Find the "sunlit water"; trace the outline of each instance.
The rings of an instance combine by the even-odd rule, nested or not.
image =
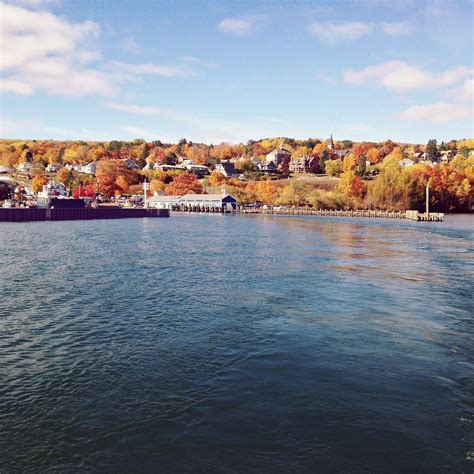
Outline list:
[[[473,268],[473,216],[449,216],[445,223],[419,223],[407,221],[304,217],[192,215],[174,214],[172,218],[0,224],[0,472],[50,471],[261,472],[472,472],[474,465],[474,321],[472,312]]]

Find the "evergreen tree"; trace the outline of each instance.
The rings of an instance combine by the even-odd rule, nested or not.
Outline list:
[[[426,152],[428,160],[432,162],[437,162],[439,157],[439,154],[437,146],[437,140],[435,139],[430,139],[428,142],[426,149]]]
[[[357,175],[363,177],[366,171],[366,157],[363,153],[359,158],[358,162],[357,171]]]

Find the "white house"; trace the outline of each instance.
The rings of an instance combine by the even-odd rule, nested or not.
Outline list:
[[[97,162],[91,162],[81,167],[80,170],[83,173],[96,175],[97,166]]]
[[[28,173],[31,169],[32,167],[31,163],[27,162],[23,162],[17,166],[17,170],[20,172]]]
[[[48,164],[45,169],[46,172],[51,173],[55,172],[57,171],[57,167],[51,164]]]
[[[236,210],[237,202],[235,198],[224,192],[221,194],[188,194],[181,196],[171,196],[155,195],[148,199],[148,206],[154,208],[163,208],[170,209],[183,207],[192,208],[212,209],[220,211],[230,212]]]
[[[414,161],[408,158],[403,158],[405,159],[400,160],[400,162],[399,162],[402,167],[404,167],[404,168],[413,166],[415,164]]]
[[[238,176],[239,174],[238,170],[235,168],[235,164],[228,161],[224,161],[216,165],[215,170],[220,173],[229,178]]]

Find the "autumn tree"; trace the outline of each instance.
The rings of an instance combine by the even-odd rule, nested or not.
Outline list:
[[[380,162],[382,158],[382,157],[381,153],[379,149],[375,147],[372,147],[367,151],[366,156],[367,161],[368,161],[372,164],[376,164]]]
[[[73,198],[76,199],[85,198],[89,198],[94,199],[96,195],[94,188],[90,185],[88,186],[80,186],[76,187],[73,193]]]
[[[38,193],[42,190],[44,185],[48,184],[49,180],[47,176],[43,175],[36,175],[32,180],[32,189],[34,193]]]
[[[113,196],[117,188],[114,178],[109,176],[104,175],[100,175],[95,178],[93,184],[93,188],[96,193],[106,196]]]
[[[76,174],[73,170],[66,168],[62,168],[57,171],[56,176],[56,180],[64,185],[69,188],[74,179]]]
[[[165,189],[167,195],[182,195],[192,193],[197,194],[201,194],[203,190],[201,185],[198,181],[195,175],[188,173],[183,173],[175,178]]]
[[[158,179],[152,179],[150,183],[150,190],[152,194],[158,191],[162,191],[165,189],[165,185],[163,181]]]
[[[115,181],[115,183],[117,190],[124,194],[127,194],[129,191],[129,184],[123,175],[119,175]]]
[[[219,172],[214,170],[209,177],[209,184],[212,186],[220,186],[227,183],[228,182],[228,178],[226,176]]]
[[[276,201],[276,204],[287,205],[296,207],[300,207],[306,205],[307,201],[306,197],[309,191],[309,186],[302,181],[298,180],[292,180],[289,185],[284,188],[279,197]]]
[[[342,172],[342,162],[339,158],[334,160],[330,160],[326,161],[325,165],[326,167],[326,173],[330,176],[339,176]]]

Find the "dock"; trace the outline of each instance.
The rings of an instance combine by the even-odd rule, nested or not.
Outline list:
[[[341,210],[286,207],[281,206],[277,207],[263,207],[237,206],[236,210],[231,213],[262,215],[289,215],[339,217],[366,218],[397,219],[406,219],[419,221],[444,222],[444,213],[431,213],[427,216],[426,214],[415,210],[401,211],[371,210]],[[174,205],[169,208],[175,212],[208,213],[228,213],[228,210],[221,208],[202,205]]]
[[[429,213],[428,217],[425,213],[411,210],[407,211],[364,210],[342,210],[318,209],[282,207],[276,208],[251,208],[243,206],[237,211],[243,214],[292,215],[307,215],[316,216],[339,217],[366,218],[399,219],[406,219],[419,221],[444,222],[444,213]]]
[[[0,208],[0,222],[18,222],[41,221],[91,220],[100,219],[145,218],[154,218],[169,217],[170,213],[169,209],[132,208],[121,208],[117,206],[105,206],[96,208]]]

